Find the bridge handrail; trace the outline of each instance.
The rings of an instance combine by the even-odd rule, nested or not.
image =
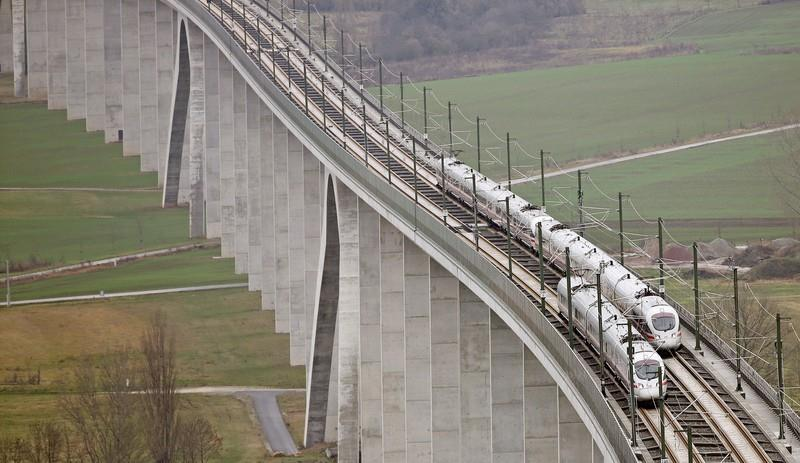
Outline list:
[[[592,377],[565,340],[536,307],[509,279],[464,241],[449,239],[452,231],[438,219],[427,214],[417,214],[416,219],[416,233],[436,245],[449,259],[471,274],[514,313],[533,333],[556,362],[563,369],[597,421],[619,460],[625,462],[637,462],[626,433],[619,425],[615,416]],[[199,1],[169,0],[180,4],[193,13],[193,20],[203,24],[206,29],[216,34],[220,42],[228,45],[229,56],[243,67],[260,90],[269,96],[272,103],[281,110],[324,155],[329,163],[337,167],[340,176],[347,179],[408,224],[413,224],[415,219],[415,204],[404,195],[398,195],[387,189],[385,180],[376,175],[337,144],[314,123],[265,76],[256,64],[238,44],[232,47],[230,35],[207,11]]]

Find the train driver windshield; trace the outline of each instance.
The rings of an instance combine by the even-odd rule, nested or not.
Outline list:
[[[663,313],[653,314],[652,321],[653,329],[657,331],[669,331],[673,329],[676,325],[676,318],[674,314],[665,312],[661,312]]]

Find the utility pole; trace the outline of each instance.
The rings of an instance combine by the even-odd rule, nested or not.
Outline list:
[[[384,100],[383,77],[383,73],[382,58],[378,58],[379,82],[379,88],[380,110],[380,114],[382,120],[384,117]]]
[[[363,44],[359,41],[359,80],[359,86],[362,103],[364,99],[363,93],[364,89],[364,81],[363,58]]]
[[[479,252],[479,242],[478,225],[477,206],[477,202],[476,179],[477,175],[473,170],[471,175],[472,187],[472,192],[473,196],[472,200],[473,212],[473,232],[476,252]]]
[[[631,444],[634,448],[637,445],[636,440],[636,402],[634,392],[634,377],[633,356],[634,352],[631,320],[627,318],[627,330],[628,346],[627,350],[629,367],[629,403],[631,427]]]
[[[698,255],[697,244],[695,241],[692,248],[693,250],[693,277],[694,305],[695,327],[695,343],[694,350],[701,350],[701,335],[700,331],[701,327],[700,318],[700,311],[698,273]]]
[[[540,292],[542,296],[542,311],[545,312],[544,299],[545,290],[544,269],[543,242],[542,225],[540,220],[537,224],[537,248],[539,260],[539,270],[540,288]]]
[[[343,84],[341,91],[341,101],[342,123],[342,145],[344,150],[347,151],[347,130],[346,132],[347,124],[346,108],[345,99],[345,87]]]
[[[784,402],[784,382],[783,359],[783,355],[781,331],[781,320],[790,320],[790,318],[780,316],[780,312],[775,315],[776,325],[776,341],[775,346],[777,355],[778,379],[778,398],[779,420],[779,432],[778,439],[781,440],[785,439],[785,425]]]
[[[369,159],[369,152],[367,148],[368,144],[368,138],[366,118],[366,112],[364,100],[362,98],[362,125],[364,145],[365,157],[365,166],[368,167],[369,165],[368,161]]]
[[[387,165],[388,179],[390,185],[392,184],[392,180],[391,161],[392,158],[390,150],[390,142],[389,121],[387,117],[384,122],[385,122],[386,138]]]
[[[427,102],[427,98],[428,88],[423,86],[423,126],[424,132],[423,132],[426,148],[426,155],[427,153],[428,131],[428,121]]]
[[[418,193],[417,176],[417,159],[416,146],[416,142],[412,137],[412,147],[413,167],[414,181],[413,185],[414,189],[414,200],[415,206],[414,211],[415,231],[417,226],[417,217],[418,197],[419,191]]]
[[[452,122],[452,103],[448,100],[448,120],[449,142],[449,151],[452,153],[454,149],[453,133]]]
[[[505,197],[506,213],[507,243],[508,267],[508,272],[509,278],[513,280],[513,262],[511,252],[511,227],[510,204],[510,199],[512,195],[510,194]]]
[[[582,187],[582,176],[583,172],[579,169],[577,173],[578,188],[577,193],[578,217],[578,231],[580,236],[583,237],[584,235],[583,212],[583,207],[584,195]]]
[[[735,335],[736,357],[736,375],[737,383],[735,391],[743,394],[743,390],[741,382],[741,356],[742,358],[741,347],[740,320],[739,301],[738,278],[738,268],[734,267],[733,272],[734,298]]]
[[[623,221],[622,194],[620,191],[618,194],[618,204],[619,226],[619,234],[620,256],[620,263],[624,266],[624,242]]]
[[[306,0],[307,10],[307,31],[308,43],[310,55],[314,54],[313,42],[312,37],[312,26],[311,17],[310,0]]]
[[[293,22],[293,26],[292,24],[294,42],[297,42],[297,26],[296,5],[296,0],[293,0],[292,6]]]
[[[327,121],[327,109],[326,86],[326,80],[323,78],[321,81],[322,104],[323,120],[323,130],[327,135],[327,128],[328,130]]]
[[[323,15],[323,45],[324,69],[326,73],[328,70],[328,58],[327,35],[327,16]]]
[[[481,148],[480,127],[482,119],[480,117],[476,117],[477,144],[477,169],[480,174],[481,170]]]
[[[405,132],[405,115],[404,92],[404,76],[402,70],[400,73],[400,98],[401,106],[400,110],[401,118],[401,129],[404,134]]]
[[[659,282],[659,292],[662,297],[665,296],[665,284],[664,261],[663,234],[663,220],[660,216],[658,219],[658,247],[659,257],[658,255],[659,273],[660,277]]]
[[[666,443],[665,436],[664,403],[664,399],[663,384],[664,380],[663,371],[663,367],[659,365],[658,370],[659,396],[659,409],[660,431],[660,461],[666,461]]]
[[[570,348],[573,348],[574,342],[573,314],[572,303],[571,267],[570,254],[570,249],[568,246],[565,250],[566,283],[567,289],[567,298],[568,320],[568,340]]]
[[[303,62],[303,68],[304,90],[304,102],[305,112],[308,117],[309,114],[309,102],[308,89],[307,66],[305,59]]]
[[[600,361],[600,378],[601,394],[605,397],[605,363],[604,340],[603,318],[602,311],[602,300],[601,277],[601,273],[597,271],[596,278],[597,310],[598,314],[598,346]]]
[[[543,149],[540,149],[540,172],[541,194],[541,211],[546,213],[545,189],[545,184],[544,157],[545,153]]]
[[[510,137],[510,133],[507,132],[506,140],[507,150],[507,176],[508,180],[507,189],[511,192],[511,173],[512,169],[511,164],[511,160]]]
[[[686,430],[679,430],[676,432],[685,432],[687,436],[688,463],[693,463],[694,459],[693,448],[693,435],[691,426],[687,426]]]

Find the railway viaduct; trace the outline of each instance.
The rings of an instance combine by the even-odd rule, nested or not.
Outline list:
[[[275,310],[275,331],[289,334],[291,364],[307,367],[306,445],[335,441],[341,462],[446,462],[627,462],[652,459],[642,444],[631,446],[629,423],[614,400],[604,397],[593,369],[572,348],[544,312],[556,301],[516,253],[510,261],[502,245],[463,223],[461,204],[441,193],[431,164],[448,154],[388,111],[328,57],[328,50],[298,32],[297,19],[284,19],[285,5],[221,0],[0,0],[0,69],[13,68],[16,95],[47,100],[49,109],[66,110],[67,119],[85,119],[87,131],[104,131],[106,142],[122,142],[124,156],[139,156],[142,171],[157,172],[166,207],[189,205],[189,236],[221,239],[221,256],[235,259],[236,272],[248,275],[249,290],[261,292],[263,310]]]

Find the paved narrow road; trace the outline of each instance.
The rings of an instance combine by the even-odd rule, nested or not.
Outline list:
[[[606,160],[588,163],[544,174],[544,178],[550,178],[576,172],[579,170],[584,170],[612,165],[624,162],[658,155],[671,153],[705,146],[720,143],[769,134],[800,128],[800,124],[792,124],[774,128],[761,130],[723,137],[656,150],[639,153]],[[512,186],[527,182],[540,180],[540,175],[517,179],[511,181]]]
[[[286,392],[302,392],[302,389],[279,389],[248,387],[224,386],[220,387],[179,388],[179,393],[192,394],[244,395],[251,398],[263,433],[269,447],[273,453],[280,453],[286,455],[293,455],[298,453],[297,447],[286,426],[277,402],[277,397]]]

